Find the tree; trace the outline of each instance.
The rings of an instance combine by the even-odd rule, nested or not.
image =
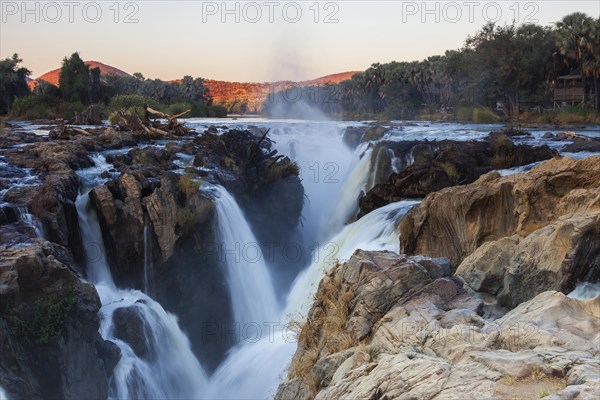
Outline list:
[[[553,45],[552,37],[548,29],[538,26],[529,24],[518,26],[516,24],[501,26],[489,23],[476,35],[467,39],[466,45],[475,52],[476,68],[478,72],[478,86],[488,94],[488,106],[498,99],[508,99],[512,116],[519,114],[522,93],[529,99],[545,85],[545,79],[552,65],[551,57]]]
[[[91,100],[90,92],[91,88],[91,80],[89,68],[80,57],[78,52],[74,52],[69,59],[65,57],[63,60],[61,71],[59,77],[59,87],[64,100],[72,102],[79,102],[85,104],[89,104]]]
[[[584,96],[587,96],[590,84],[592,81],[596,93],[594,106],[596,110],[600,111],[600,18],[594,19],[583,13],[576,12],[566,16],[560,21],[556,23],[556,36],[558,51],[563,63],[570,71],[581,66],[582,75],[584,79]]]
[[[8,113],[16,97],[22,97],[30,93],[26,78],[30,75],[30,71],[26,68],[18,66],[22,61],[16,53],[11,57],[0,61],[0,115],[4,115]]]

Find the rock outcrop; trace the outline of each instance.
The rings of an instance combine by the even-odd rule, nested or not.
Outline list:
[[[360,209],[359,218],[375,209],[400,200],[410,198],[422,198],[431,193],[452,186],[461,185],[473,182],[482,175],[496,169],[512,168],[552,158],[555,153],[545,145],[536,147],[514,144],[505,134],[493,133],[484,141],[470,141],[466,142],[445,140],[437,142],[391,142],[378,144],[389,148],[394,154],[398,172],[384,177],[384,181],[371,188],[359,201]]]
[[[104,341],[99,334],[99,317],[100,301],[93,285],[83,281],[74,266],[69,253],[65,248],[41,239],[32,239],[17,245],[0,247],[0,335],[2,342],[0,349],[0,386],[6,389],[12,398],[44,399],[59,398],[106,398],[108,394],[108,381],[120,356],[120,349],[111,342]],[[0,230],[11,229],[8,225]]]
[[[288,372],[288,378],[278,388],[275,399],[395,398],[399,399],[470,398],[490,399],[533,398],[550,394],[558,398],[593,398],[600,395],[599,364],[600,295],[589,301],[578,301],[555,291],[544,292],[498,319],[488,318],[487,305],[458,278],[450,276],[441,263],[423,257],[413,258],[386,252],[366,252],[359,250],[345,264],[336,266],[321,282],[314,303],[298,336],[298,348]]]
[[[208,370],[216,367],[225,353],[234,344],[234,337],[212,334],[207,339],[207,325],[221,330],[232,320],[230,298],[222,265],[223,257],[216,248],[214,202],[210,189],[201,189],[202,183],[223,185],[235,196],[248,217],[261,244],[289,240],[297,229],[304,199],[304,193],[297,166],[286,157],[276,156],[267,137],[259,137],[247,131],[230,131],[220,135],[206,134],[184,143],[174,143],[163,148],[136,148],[124,154],[119,154],[106,158],[121,175],[92,189],[90,199],[97,212],[113,278],[118,286],[146,290],[167,309],[177,315],[183,328],[189,335],[195,352]],[[170,172],[180,167],[177,163],[183,155],[190,160],[183,174]]]
[[[400,222],[401,251],[408,254],[424,254],[436,257],[448,257],[459,275],[475,289],[497,296],[501,304],[512,308],[546,290],[557,290],[566,293],[573,290],[578,281],[597,281],[600,277],[600,156],[578,161],[567,159],[553,159],[533,168],[529,173],[502,177],[496,173],[486,174],[473,184],[445,189],[430,195],[418,206],[411,210]]]

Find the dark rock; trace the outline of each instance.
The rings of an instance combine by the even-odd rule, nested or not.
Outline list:
[[[153,334],[150,328],[146,326],[144,319],[140,314],[140,310],[135,306],[119,308],[115,310],[112,317],[115,331],[114,330],[115,337],[127,343],[139,357],[148,359],[153,356],[150,344],[153,340]]]
[[[555,154],[546,146],[533,147],[524,145],[516,145],[502,134],[491,134],[487,141],[479,142],[474,141],[468,142],[444,141],[427,143],[401,142],[390,146],[400,160],[411,159],[415,161],[397,173],[391,175],[386,182],[375,185],[359,202],[360,209],[359,218],[379,207],[407,198],[422,198],[429,194],[450,186],[460,185],[473,182],[482,175],[494,169],[503,169],[530,164],[534,162],[552,158]]]
[[[0,246],[0,333],[3,339],[0,349],[0,384],[15,398],[106,398],[108,394],[108,377],[112,372],[110,359],[104,359],[105,354],[98,351],[98,347],[103,341],[98,331],[100,302],[96,291],[92,285],[83,281],[77,272],[66,249],[38,238],[13,247]]]

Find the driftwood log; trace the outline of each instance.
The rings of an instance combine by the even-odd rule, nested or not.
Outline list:
[[[118,113],[119,116],[118,123],[120,129],[126,131],[145,131],[146,133],[160,135],[170,135],[183,136],[194,130],[182,124],[178,119],[190,113],[191,109],[175,115],[172,115],[155,110],[144,104],[144,115],[141,116],[136,113],[135,115],[128,114],[125,110],[119,110]],[[166,120],[165,124],[162,120]]]

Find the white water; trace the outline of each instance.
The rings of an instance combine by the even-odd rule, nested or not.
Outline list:
[[[396,229],[397,223],[402,216],[419,201],[400,201],[375,210],[353,223],[346,226],[319,249],[313,256],[313,263],[296,279],[288,297],[285,316],[291,316],[296,319],[305,316],[312,302],[312,298],[324,273],[338,262],[342,262],[350,258],[357,249],[368,250],[386,250],[398,252],[399,248],[399,235]]]
[[[589,300],[594,298],[600,294],[600,282],[595,283],[585,282],[580,282],[572,292],[568,294],[568,296],[579,300]]]
[[[114,284],[108,265],[104,246],[96,213],[89,205],[89,196],[86,189],[79,196],[76,203],[87,262],[88,279],[96,286],[102,305],[100,312],[100,333],[103,338],[117,344],[121,350],[121,358],[114,371],[110,382],[109,399],[122,399],[157,398],[174,399],[199,398],[206,389],[207,375],[193,353],[188,339],[179,327],[175,316],[166,312],[159,303],[140,291],[119,289]],[[137,356],[130,345],[116,337],[113,315],[117,309],[130,307],[141,319],[144,327],[144,346],[149,350],[145,357]],[[97,157],[97,166],[79,172],[83,182],[95,184],[103,181],[96,176],[106,168],[102,163],[104,157]]]
[[[6,392],[1,386],[0,388],[0,400],[9,400],[8,394]]]
[[[348,222],[350,218],[355,217],[358,211],[358,200],[361,192],[369,190],[368,183],[370,176],[372,160],[372,149],[368,148],[369,143],[363,143],[356,149],[351,163],[354,167],[344,182],[335,202],[335,206],[328,218],[325,218],[321,221],[326,221],[324,225],[321,229],[321,237],[328,238],[332,236],[336,233]]]
[[[27,207],[18,207],[19,216],[22,221],[33,228],[37,237],[44,237],[43,228],[40,222],[28,211]]]
[[[344,228],[328,242],[322,245],[313,255],[314,259],[310,267],[297,278],[289,294],[286,307],[274,324],[270,326],[263,325],[260,338],[256,341],[245,341],[232,350],[211,378],[208,390],[204,398],[249,399],[264,399],[273,395],[296,349],[296,343],[292,333],[285,328],[290,318],[303,319],[311,303],[318,284],[324,273],[338,261],[347,260],[357,249],[398,251],[399,239],[395,226],[399,218],[418,202],[412,201],[402,201],[376,210]],[[256,366],[261,366],[260,371],[256,371]]]
[[[235,322],[243,326],[275,320],[279,313],[279,308],[270,274],[258,242],[251,230],[242,211],[237,204],[234,198],[221,186],[216,186],[212,189],[216,195],[216,207],[217,223],[215,227],[218,239],[219,253],[226,266],[228,283]]]

